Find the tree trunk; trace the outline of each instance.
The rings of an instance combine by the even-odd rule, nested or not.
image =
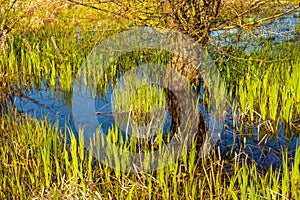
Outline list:
[[[210,30],[219,12],[221,0],[166,0],[162,2],[164,10],[164,17],[166,26],[170,29],[186,35],[204,46],[207,42],[211,32]],[[196,140],[198,150],[202,145],[207,129],[206,125],[201,112],[197,108],[197,100],[193,100],[196,105],[185,105],[191,101],[186,101],[187,96],[183,95],[177,95],[169,92],[167,93],[169,110],[172,120],[172,124],[170,134],[171,138],[178,130],[178,128],[182,122],[188,116],[182,116],[182,107],[186,108],[189,107],[196,108],[199,121],[196,132],[193,139]],[[201,72],[198,70],[197,66],[193,66],[189,61],[184,59],[178,55],[172,55],[170,59],[169,65],[187,78],[190,83],[193,87],[197,97],[198,97],[199,88],[201,76]],[[184,84],[179,76],[172,77],[173,86],[173,90],[180,91],[186,89],[187,85]],[[180,45],[185,41],[174,41],[174,44],[178,44],[178,51],[180,51]],[[199,55],[187,55],[188,58],[194,58]],[[189,52],[183,52],[188,54]]]

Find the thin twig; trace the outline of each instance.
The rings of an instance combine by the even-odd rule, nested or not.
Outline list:
[[[55,49],[60,58],[61,61],[63,61],[63,57],[60,50],[57,45],[55,40],[54,36],[51,36],[51,39]]]
[[[275,15],[261,19],[256,21],[243,24],[235,24],[230,26],[220,27],[215,27],[210,29],[210,31],[227,30],[233,29],[236,28],[243,28],[255,25],[260,25],[264,22],[272,20],[285,15],[294,11],[300,8],[300,5],[298,5],[294,7],[287,10],[287,11],[279,13]]]

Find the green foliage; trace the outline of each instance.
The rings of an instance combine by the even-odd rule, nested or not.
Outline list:
[[[196,149],[194,144],[189,152],[185,153],[182,159],[160,170],[147,173],[128,173],[109,168],[93,158],[93,150],[88,152],[84,150],[84,137],[81,131],[79,140],[76,140],[74,134],[70,131],[70,145],[66,145],[66,135],[59,136],[59,128],[51,126],[45,121],[38,121],[34,119],[13,118],[8,117],[5,122],[1,119],[0,144],[1,159],[0,170],[0,198],[7,198],[19,197],[24,198],[52,198],[57,199],[68,198],[97,199],[101,198],[108,199],[147,199],[151,198],[160,199],[177,198],[192,199],[196,198],[205,199],[255,199],[260,198],[277,199],[282,197],[286,199],[298,199],[300,194],[299,170],[300,160],[300,148],[296,149],[295,158],[289,158],[287,154],[283,154],[283,165],[281,171],[271,169],[264,173],[257,172],[256,165],[249,166],[246,161],[239,161],[238,154],[233,162],[218,160],[218,155],[213,154],[207,159],[195,159]],[[230,166],[231,170],[225,170],[225,166]],[[293,163],[287,161],[292,159]]]
[[[274,48],[274,46],[263,46],[260,52],[264,52],[264,54],[259,54],[261,61],[257,62],[243,62],[229,61],[226,65],[229,79],[228,80],[230,87],[235,87],[237,84],[237,89],[234,95],[238,97],[241,110],[240,114],[245,120],[249,119],[252,122],[256,120],[261,121],[269,120],[274,121],[282,120],[290,123],[296,119],[299,115],[297,108],[300,102],[299,95],[299,84],[300,78],[299,73],[300,67],[299,52],[299,45],[291,43],[287,44],[281,44]],[[283,60],[276,62],[265,62],[262,60],[271,58],[275,53],[278,58]],[[228,96],[232,96],[234,94],[228,94]]]
[[[216,199],[257,199],[261,198],[272,199],[300,199],[300,183],[299,179],[300,151],[298,147],[294,158],[289,158],[287,154],[283,154],[283,163],[281,171],[274,171],[272,168],[265,173],[259,173],[255,165],[249,166],[246,161],[240,161],[237,154],[234,161],[219,160],[219,155],[214,154],[204,159],[197,159],[196,144],[193,142],[191,149],[184,153],[181,159],[167,167],[150,173],[127,173],[112,169],[100,163],[94,156],[99,149],[89,148],[89,152],[85,151],[83,130],[79,130],[79,139],[68,129],[70,145],[67,145],[67,135],[61,135],[57,125],[51,125],[45,120],[40,122],[34,118],[19,116],[13,108],[13,95],[20,95],[33,88],[40,89],[43,81],[48,86],[47,90],[71,92],[73,79],[83,61],[92,48],[105,38],[115,33],[134,25],[164,26],[161,17],[160,2],[138,1],[136,5],[127,1],[117,2],[112,7],[110,3],[103,3],[101,7],[111,12],[93,10],[61,1],[48,1],[31,4],[27,1],[18,1],[11,7],[12,1],[2,1],[1,3],[0,26],[0,39],[4,38],[1,34],[9,29],[9,34],[0,44],[6,46],[0,50],[0,102],[1,106],[0,121],[0,198],[37,198],[54,199],[71,198],[94,199]],[[290,125],[300,116],[300,64],[299,43],[274,44],[266,42],[258,49],[246,52],[242,48],[234,49],[236,55],[240,55],[246,58],[227,62],[223,67],[229,88],[228,96],[238,101],[237,106],[233,105],[233,110],[240,110],[238,114],[242,122],[261,123],[270,120],[276,124],[280,119]],[[140,87],[135,94],[127,93],[115,94],[116,106],[115,110],[127,110],[135,112],[135,117],[141,117],[145,124],[149,123],[143,113],[147,113],[154,107],[161,109],[166,105],[163,92],[155,87]],[[114,83],[119,69],[130,70],[137,58],[146,63],[159,60],[158,63],[166,64],[170,58],[168,52],[146,51],[128,54],[111,64],[111,70],[104,73],[100,79],[95,80],[99,94],[103,94],[109,80]],[[113,127],[109,132],[108,138],[114,143],[120,142],[120,147],[127,151],[137,151],[137,141],[120,141],[120,133],[117,127]],[[112,151],[111,157],[119,167],[131,161],[127,159],[119,160]],[[159,132],[156,146],[161,149],[163,140]],[[114,7],[119,7],[119,12],[126,15],[116,17]],[[65,101],[71,102],[71,95],[65,97]],[[142,150],[149,151],[155,148],[151,147]],[[53,11],[45,13],[43,8]],[[151,7],[146,13],[144,7]],[[222,12],[220,18],[225,19]],[[224,170],[230,166],[230,171]],[[270,62],[275,59],[279,62]]]

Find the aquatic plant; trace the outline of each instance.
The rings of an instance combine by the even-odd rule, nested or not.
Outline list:
[[[161,198],[213,199],[217,198],[228,199],[256,199],[260,197],[275,199],[283,197],[287,199],[299,199],[300,184],[298,180],[299,175],[300,149],[296,149],[295,157],[291,158],[285,152],[283,156],[283,164],[281,169],[270,169],[264,173],[259,172],[255,164],[249,165],[248,159],[243,160],[237,153],[232,161],[222,159],[216,150],[209,158],[199,159],[195,157],[196,146],[194,142],[190,151],[185,153],[182,158],[165,168],[147,173],[131,173],[121,172],[102,164],[93,157],[93,150],[86,151],[83,143],[84,139],[83,131],[79,135],[79,139],[76,139],[73,133],[69,130],[69,144],[67,144],[67,135],[59,134],[59,129],[55,126],[49,124],[45,121],[39,121],[35,119],[26,119],[18,117],[18,121],[10,117],[5,121],[1,119],[0,144],[1,155],[0,174],[0,198],[12,198],[17,196],[23,198],[81,198],[86,199],[103,198],[136,199]],[[111,134],[115,133],[119,129],[114,129]]]

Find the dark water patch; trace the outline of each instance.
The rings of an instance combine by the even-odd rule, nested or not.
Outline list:
[[[252,162],[257,166],[259,170],[263,171],[267,171],[272,164],[274,170],[282,167],[283,161],[283,156],[287,153],[289,160],[289,166],[291,167],[295,156],[296,150],[300,143],[300,131],[294,128],[288,130],[284,129],[284,123],[278,123],[278,130],[274,134],[266,133],[268,132],[261,127],[259,135],[258,133],[258,128],[257,124],[250,125],[248,124],[243,124],[244,128],[241,130],[235,130],[231,123],[226,123],[228,126],[221,136],[221,137],[216,146],[220,148],[223,156],[227,158],[232,158],[237,155],[241,159],[245,159]],[[285,132],[290,131],[289,137]]]

